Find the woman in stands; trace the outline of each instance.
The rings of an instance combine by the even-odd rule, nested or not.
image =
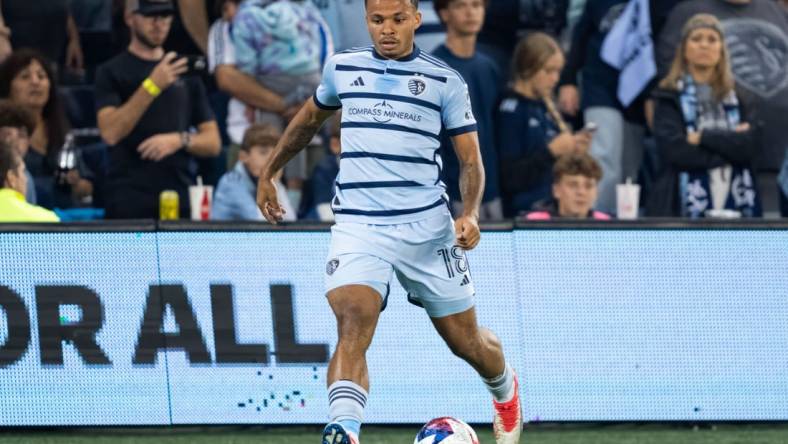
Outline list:
[[[757,217],[762,214],[754,177],[752,163],[760,150],[759,129],[751,115],[742,103],[740,94],[736,91],[721,24],[713,15],[699,14],[689,19],[683,29],[681,43],[678,48],[669,73],[661,82],[654,94],[656,100],[654,130],[658,148],[666,164],[664,173],[657,182],[647,205],[648,216],[682,216],[687,217],[730,216]]]
[[[80,160],[75,158],[74,167],[68,171],[58,171],[59,155],[64,144],[68,130],[68,125],[57,90],[57,83],[50,61],[36,51],[28,49],[22,49],[12,53],[0,66],[0,97],[7,98],[31,111],[36,118],[36,126],[30,137],[30,146],[24,156],[26,166],[34,178],[38,204],[48,208],[68,208],[92,195],[93,189],[92,182],[84,177],[86,173],[79,168]]]
[[[513,76],[510,90],[501,102],[498,115],[498,129],[501,166],[501,184],[504,192],[506,212],[511,216],[530,211],[534,205],[549,201],[551,197],[553,165],[558,157],[567,154],[587,152],[591,141],[591,132],[585,130],[573,133],[557,110],[553,100],[554,91],[564,64],[564,56],[559,45],[552,37],[540,32],[534,32],[517,44],[512,64]]]

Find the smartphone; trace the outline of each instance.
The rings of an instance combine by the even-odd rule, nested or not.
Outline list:
[[[184,76],[198,76],[206,74],[208,69],[208,65],[206,57],[202,55],[185,55],[180,58],[187,58],[187,70]]]

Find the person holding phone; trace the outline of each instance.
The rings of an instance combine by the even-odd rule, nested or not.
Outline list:
[[[131,41],[127,50],[99,67],[96,76],[96,103],[98,127],[104,140],[111,145],[106,198],[106,213],[108,218],[156,218],[158,214],[158,198],[162,190],[176,190],[180,197],[180,214],[188,214],[188,187],[195,182],[189,169],[192,158],[217,156],[220,151],[220,135],[203,85],[198,76],[184,76],[190,71],[189,58],[170,52],[166,54],[162,47],[171,27],[174,6],[170,0],[127,0],[126,5],[125,20],[131,32]]]
[[[582,130],[573,132],[557,110],[553,98],[554,90],[564,63],[564,56],[560,47],[554,39],[545,33],[536,32],[521,40],[516,48],[512,64],[513,70],[512,89],[501,102],[498,115],[498,127],[501,167],[501,178],[506,212],[511,216],[530,211],[535,204],[551,197],[553,163],[561,156],[587,152],[596,126],[591,122]]]

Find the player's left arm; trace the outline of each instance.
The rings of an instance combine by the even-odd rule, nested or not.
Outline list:
[[[463,204],[463,213],[455,222],[457,245],[466,250],[470,250],[476,247],[480,240],[480,232],[478,223],[480,206],[484,190],[485,176],[479,145],[478,134],[475,130],[451,137],[460,165],[460,176],[459,181],[461,196]]]

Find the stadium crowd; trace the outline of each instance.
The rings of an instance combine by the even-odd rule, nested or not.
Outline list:
[[[641,186],[640,214],[649,217],[788,217],[788,72],[788,0],[420,0],[423,22],[417,33],[417,46],[446,62],[465,78],[476,121],[487,180],[480,216],[484,222],[516,217],[538,220],[564,217],[608,220],[617,213],[616,186],[629,179]],[[370,44],[362,0],[49,0],[43,2],[1,0],[0,13],[0,221],[36,221],[159,218],[161,191],[177,192],[180,218],[190,216],[189,187],[199,181],[213,187],[211,218],[221,220],[263,220],[253,197],[263,163],[287,124],[320,83],[323,64],[332,53]],[[280,201],[286,206],[288,220],[332,220],[331,203],[341,150],[340,125],[335,120],[281,171]],[[458,163],[447,135],[441,141],[442,175],[454,213],[461,212]]]

